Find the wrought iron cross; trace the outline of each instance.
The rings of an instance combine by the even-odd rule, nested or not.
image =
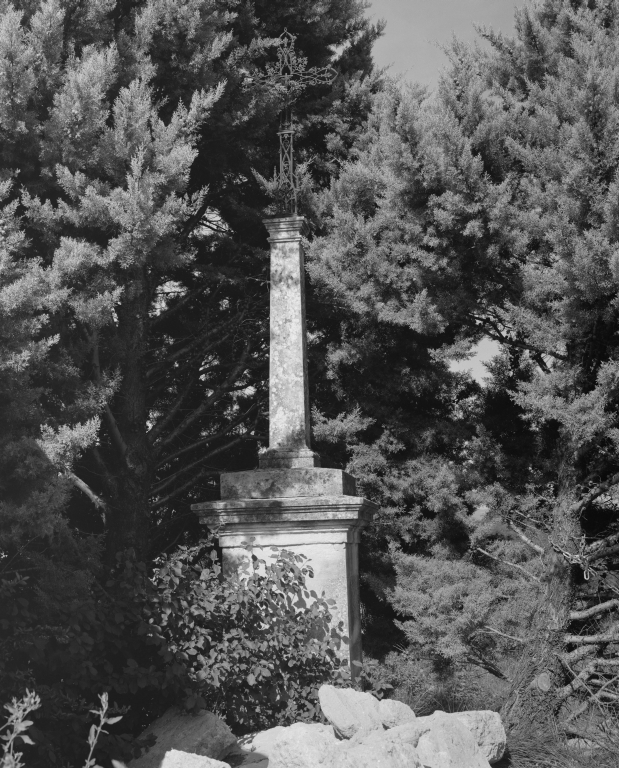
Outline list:
[[[280,143],[279,174],[275,171],[281,213],[285,215],[296,215],[298,189],[294,153],[294,118],[292,106],[299,93],[308,85],[330,84],[338,73],[330,67],[321,68],[315,67],[307,68],[307,59],[295,53],[294,44],[297,37],[286,30],[279,36],[278,53],[278,63],[267,66],[267,73],[259,78],[260,82],[282,85],[286,92],[286,103],[280,115],[280,128],[278,132]]]

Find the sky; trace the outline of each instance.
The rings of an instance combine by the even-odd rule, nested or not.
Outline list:
[[[447,43],[454,33],[461,39],[471,42],[477,37],[473,24],[490,27],[508,34],[514,33],[514,9],[524,5],[524,0],[370,0],[371,6],[368,13],[373,20],[384,19],[387,24],[383,36],[374,46],[374,60],[379,67],[390,66],[391,73],[403,75],[406,79],[434,87],[437,83],[440,70],[446,63],[446,57],[438,45]],[[451,364],[453,370],[470,370],[472,374],[481,384],[488,372],[483,364],[495,356],[499,349],[498,344],[485,338],[479,344],[472,359]]]
[[[446,61],[444,54],[435,43],[447,43],[454,32],[461,40],[473,41],[476,36],[473,23],[491,27],[509,34],[513,33],[514,8],[524,6],[524,0],[370,0],[371,7],[367,14],[376,21],[382,18],[388,23],[384,35],[374,46],[374,58],[379,67],[390,65],[392,73],[405,75],[406,79],[433,86],[437,83],[439,71]]]

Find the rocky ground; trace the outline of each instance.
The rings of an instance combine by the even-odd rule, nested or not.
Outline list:
[[[506,745],[506,735],[498,713],[489,710],[452,713],[438,711],[427,717],[416,717],[411,708],[396,700],[377,700],[372,694],[325,685],[319,691],[320,705],[329,724],[297,723],[287,727],[279,726],[238,741],[223,721],[211,713],[202,712],[194,717],[172,709],[148,728],[143,736],[156,736],[155,745],[139,758],[130,763],[131,768],[486,768],[502,759]]]

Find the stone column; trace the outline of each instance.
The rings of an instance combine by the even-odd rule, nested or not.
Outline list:
[[[192,505],[203,524],[216,531],[222,551],[224,572],[233,571],[248,555],[243,543],[251,543],[257,555],[268,561],[273,545],[306,555],[316,575],[308,582],[308,588],[335,600],[334,620],[342,621],[349,644],[341,649],[350,662],[361,660],[361,645],[358,568],[358,542],[361,529],[371,520],[376,507],[373,503],[356,495],[355,479],[340,469],[320,468],[319,457],[311,449],[307,366],[302,238],[305,225],[304,217],[290,216],[265,220],[271,246],[269,449],[259,456],[259,470],[221,474],[221,501]]]
[[[266,219],[264,223],[270,235],[271,252],[270,283],[270,346],[269,369],[269,448],[259,459],[261,468],[274,467],[304,467],[319,466],[319,459],[310,449],[310,413],[306,346],[305,277],[302,237],[307,233],[307,225],[303,216],[289,216]]]

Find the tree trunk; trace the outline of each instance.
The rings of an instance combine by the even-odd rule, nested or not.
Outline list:
[[[148,406],[145,372],[150,301],[148,278],[144,267],[134,266],[131,280],[127,282],[118,311],[118,333],[117,337],[121,382],[114,399],[107,430],[114,433],[114,422],[117,428],[117,434],[110,434],[110,443],[114,449],[113,464],[116,483],[110,506],[106,544],[106,559],[110,565],[115,562],[117,552],[132,548],[140,560],[147,556],[149,547],[149,496],[154,470],[151,447],[147,435]]]

